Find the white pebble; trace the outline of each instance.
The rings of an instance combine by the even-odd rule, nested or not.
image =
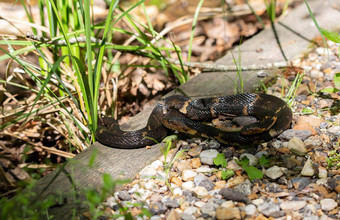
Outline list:
[[[199,186],[198,186],[194,188],[194,192],[196,193],[198,198],[202,198],[208,195],[209,193],[206,188]]]
[[[182,180],[185,181],[193,180],[197,175],[197,173],[192,170],[184,170],[182,173]]]
[[[205,150],[200,153],[200,159],[202,164],[214,165],[214,163],[213,159],[217,157],[218,151],[214,149],[208,149],[210,150]]]
[[[195,185],[193,181],[186,181],[188,182],[183,182],[182,187],[183,189],[191,191],[194,189]]]

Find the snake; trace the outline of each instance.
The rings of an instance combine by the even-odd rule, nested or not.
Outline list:
[[[153,145],[165,138],[173,130],[195,136],[212,139],[226,145],[245,146],[263,142],[274,138],[290,127],[292,119],[292,112],[290,106],[282,99],[272,95],[257,93],[244,93],[233,95],[195,99],[191,99],[183,95],[174,95],[164,98],[157,102],[148,119],[145,127],[135,130],[122,130],[117,120],[110,117],[99,117],[95,137],[101,143],[112,148],[133,149]],[[232,117],[252,116],[256,118],[256,122],[247,125],[234,127],[220,127],[207,124],[208,121],[222,116]]]

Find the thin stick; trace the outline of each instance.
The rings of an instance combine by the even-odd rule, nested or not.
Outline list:
[[[205,71],[224,72],[233,71],[237,71],[237,67],[234,65],[218,65],[211,63],[189,62],[182,62],[183,65],[188,67],[195,68],[199,68],[204,70]],[[244,71],[257,70],[263,70],[281,68],[290,66],[290,62],[288,61],[281,61],[277,62],[260,64],[256,64],[245,66],[241,66],[240,70]],[[32,39],[38,41],[47,42],[51,40],[42,37],[31,34],[27,34],[26,38]],[[85,37],[74,37],[69,39],[69,43],[85,42]],[[56,40],[51,42],[52,44],[57,45],[66,45],[66,44],[65,40]],[[181,65],[181,63],[178,59],[167,58],[167,60],[174,64],[179,65]],[[91,42],[100,44],[102,40],[91,37]],[[105,44],[111,45],[113,45],[109,43]]]

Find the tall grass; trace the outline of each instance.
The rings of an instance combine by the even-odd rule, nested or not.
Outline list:
[[[0,40],[0,45],[6,45],[8,50],[0,49],[6,54],[0,56],[0,60],[11,59],[18,63],[33,84],[29,83],[23,87],[30,89],[34,97],[33,102],[25,108],[16,109],[8,115],[14,118],[1,125],[0,130],[18,123],[23,125],[31,119],[42,119],[51,106],[57,110],[59,118],[64,126],[63,134],[70,144],[80,150],[85,148],[95,141],[94,133],[96,129],[99,112],[98,102],[102,79],[102,72],[119,71],[119,67],[111,68],[118,63],[117,58],[122,51],[158,60],[159,66],[168,74],[169,68],[175,75],[180,83],[185,82],[188,78],[184,70],[167,61],[167,57],[172,50],[178,52],[180,59],[180,49],[169,41],[170,47],[165,47],[158,43],[156,38],[158,34],[152,27],[149,17],[145,12],[148,24],[144,24],[129,13],[138,7],[144,7],[144,0],[139,1],[126,9],[120,8],[118,0],[110,2],[107,16],[104,22],[95,24],[92,16],[93,8],[92,1],[86,0],[82,1],[60,0],[37,0],[40,11],[38,18],[30,14],[29,6],[22,0],[22,4],[31,23],[40,24],[40,26],[32,25],[32,35],[23,40],[22,35],[15,39],[3,36]],[[138,42],[133,45],[117,45],[110,42],[116,33],[122,33],[130,37],[131,41]],[[39,58],[39,66],[28,62],[25,58],[26,53],[35,53]],[[132,30],[126,30],[118,27],[117,23],[121,21],[128,23]],[[24,86],[11,81],[12,77],[0,82],[5,85],[9,84],[20,87]]]

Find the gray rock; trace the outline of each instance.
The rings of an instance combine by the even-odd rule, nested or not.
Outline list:
[[[198,199],[194,197],[191,191],[187,190],[183,190],[183,196],[185,197],[185,201],[190,202],[190,203]]]
[[[171,208],[175,208],[179,207],[179,203],[178,202],[175,198],[172,198],[168,196],[166,198],[165,196],[162,200],[162,202],[166,207]]]
[[[311,216],[317,212],[317,210],[315,206],[311,204],[307,204],[304,208],[304,216]]]
[[[201,174],[199,174],[194,178],[194,182],[196,186],[201,186],[205,188],[209,191],[213,189],[215,186],[215,185],[209,178],[204,175],[200,173]]]
[[[329,126],[327,122],[322,122],[319,127],[321,129],[327,129],[328,127]]]
[[[270,183],[268,184],[267,184],[265,188],[267,192],[278,193],[278,192],[282,192],[283,190],[280,186],[279,184],[275,183]]]
[[[246,196],[246,195],[241,192],[233,190],[234,189],[228,188],[222,188],[219,193],[221,194],[224,199],[229,200],[242,202],[249,203],[250,201]]]
[[[196,220],[196,217],[194,215],[186,213],[182,213],[181,219],[184,220]]]
[[[217,157],[218,151],[214,149],[208,149],[210,150],[205,150],[200,153],[200,159],[202,164],[204,164],[213,165],[214,163],[213,159]]]
[[[321,146],[323,142],[322,141],[320,137],[321,136],[316,135],[315,136],[311,136],[304,141],[305,146],[311,146],[316,147]]]
[[[282,141],[278,140],[271,142],[271,144],[274,148],[278,149],[282,147],[283,145]]]
[[[311,132],[307,130],[298,130],[288,129],[278,136],[279,139],[288,141],[289,140],[294,137],[296,137],[303,141],[309,137],[310,135],[311,137]]]
[[[246,181],[242,183],[235,186],[234,189],[234,190],[242,193],[247,196],[251,194],[252,192],[252,186],[251,182],[247,179]]]
[[[337,207],[338,206],[336,201],[334,199],[326,198],[327,199],[323,199],[320,201],[321,209],[324,211],[330,211]]]
[[[340,126],[333,126],[328,129],[327,130],[328,132],[338,137],[340,136]]]
[[[299,102],[307,100],[307,96],[305,95],[297,95],[295,98],[296,102]]]
[[[201,207],[201,212],[203,216],[201,217],[208,218],[212,218],[214,217],[216,213],[215,214],[216,205],[214,203],[210,202],[206,203]]]
[[[190,206],[188,207],[183,211],[183,215],[185,213],[191,215],[195,215],[193,214],[197,213],[198,210],[199,209],[193,206]]]
[[[297,190],[302,190],[308,186],[311,182],[312,181],[308,178],[304,177],[295,177],[291,179],[292,184],[296,187],[297,187]]]
[[[150,220],[161,220],[162,219],[161,216],[157,215],[155,215],[151,217]]]
[[[280,207],[278,205],[274,204],[271,202],[267,203],[265,203],[258,206],[258,211],[262,213],[264,215],[268,217],[272,217],[277,218],[284,216],[285,214],[284,212],[280,211]]]
[[[246,214],[251,216],[255,214],[256,212],[256,206],[252,204],[250,204],[246,206],[245,209]]]
[[[221,144],[215,140],[210,140],[208,144],[208,148],[211,149],[218,149],[219,148]]]
[[[149,209],[149,211],[152,213],[150,214],[156,215],[163,214],[167,211],[167,207],[162,203],[161,202],[158,202],[150,204]]]
[[[130,200],[131,197],[127,191],[119,191],[117,194],[117,198],[124,201]]]
[[[284,176],[284,174],[283,170],[285,169],[277,166],[272,166],[274,167],[271,167],[265,171],[265,175],[271,179],[275,179],[274,180],[282,176],[283,174]]]

